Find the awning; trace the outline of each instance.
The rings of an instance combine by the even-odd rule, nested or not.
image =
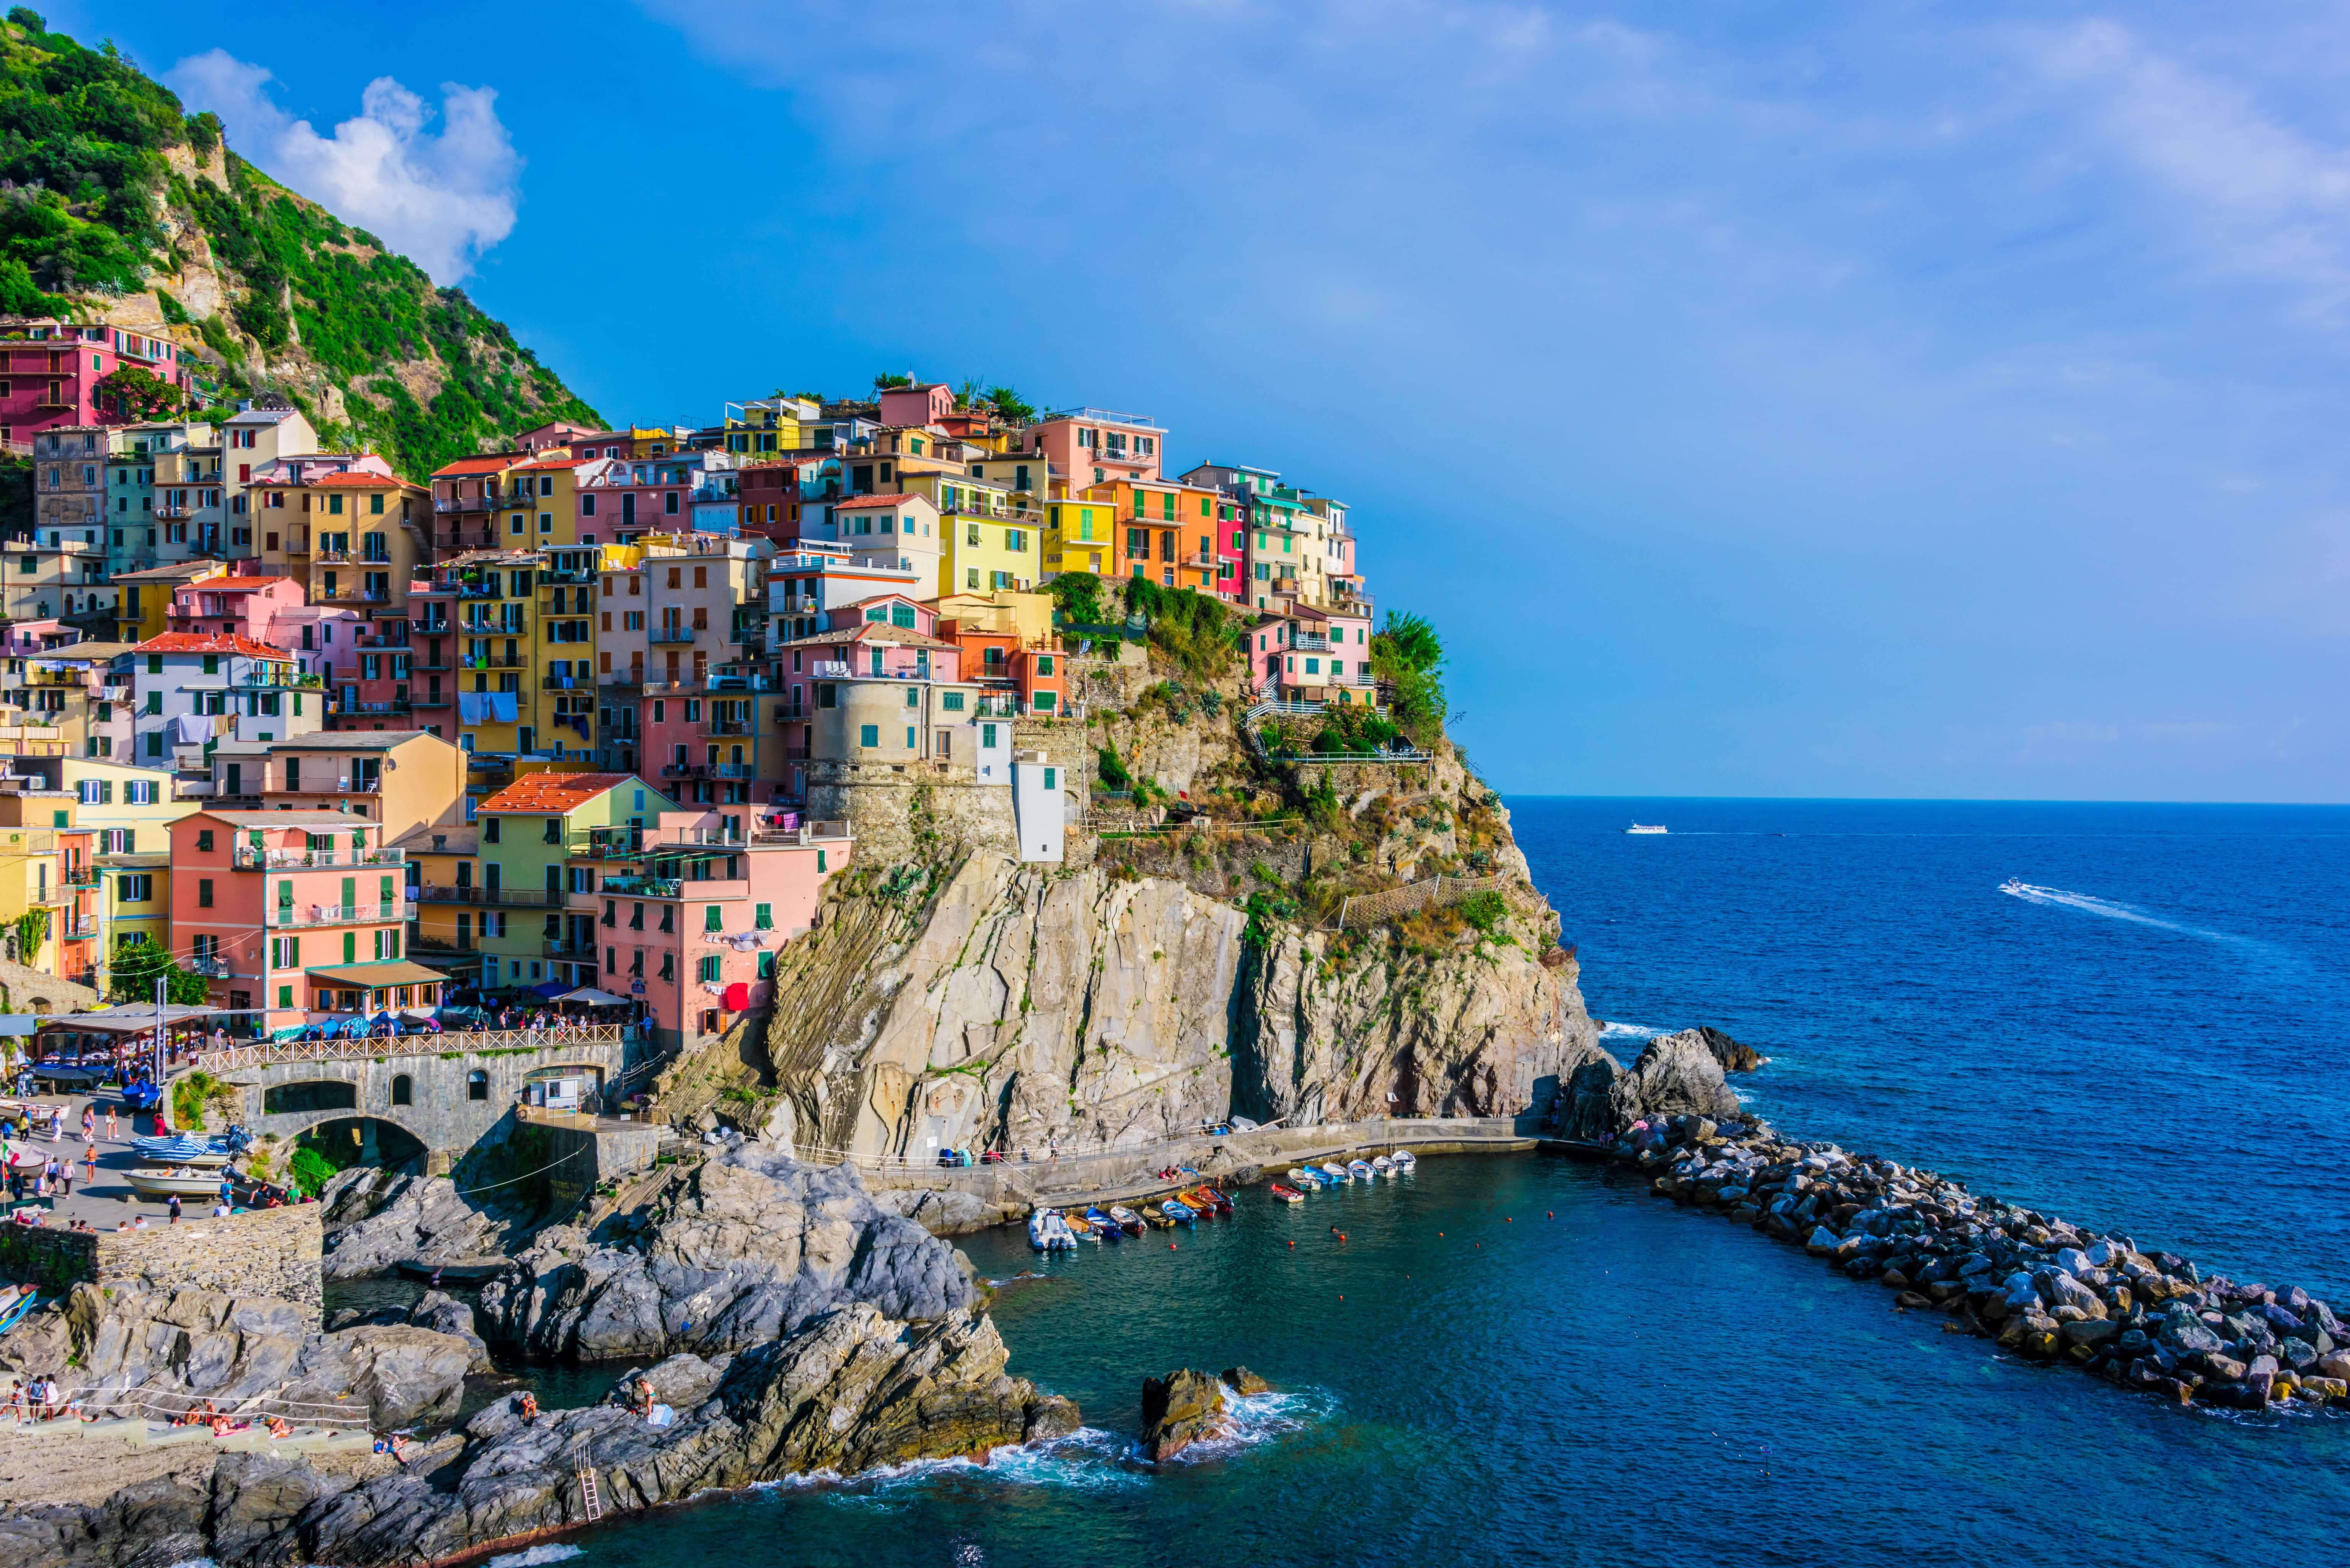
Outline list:
[[[446,983],[450,977],[442,972],[403,959],[307,969],[306,974],[341,986],[372,989],[391,986]]]
[[[569,982],[563,981],[550,981],[530,988],[537,995],[551,1000],[558,999]]]
[[[596,1006],[611,1006],[630,1005],[629,999],[617,996],[594,987],[582,987],[554,999],[562,1002],[576,1002]]]
[[[64,1014],[53,1013],[39,1015],[47,1021],[44,1027],[125,1034],[151,1032],[158,1025],[158,1008],[151,1002],[113,1007],[99,1012]],[[214,1015],[219,1010],[180,1004],[165,1004],[161,1009],[161,1022],[168,1027]]]

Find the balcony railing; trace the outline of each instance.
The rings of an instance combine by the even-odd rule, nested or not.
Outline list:
[[[674,627],[664,626],[652,628],[648,636],[649,641],[654,644],[691,644],[698,638],[699,628],[689,627]]]
[[[408,699],[396,699],[386,701],[363,701],[353,702],[348,706],[347,711],[360,714],[390,714],[411,711],[411,704]]]
[[[467,654],[460,657],[460,668],[471,670],[519,670],[528,668],[531,661],[526,654],[518,651],[513,654]]]
[[[196,956],[179,961],[179,967],[190,973],[210,979],[258,978],[258,971],[235,969],[228,960],[215,956]]]
[[[344,906],[310,905],[303,906],[281,904],[276,906],[268,925],[276,928],[380,922],[415,919],[418,906],[411,899]]]
[[[500,509],[503,501],[497,493],[485,495],[460,496],[452,498],[434,498],[433,511],[440,514],[459,514],[489,512]]]
[[[300,672],[291,666],[270,667],[280,670],[283,673],[270,673],[266,671],[249,671],[239,678],[238,684],[244,687],[263,687],[274,689],[321,689],[328,683],[323,674]]]
[[[687,779],[708,776],[709,770],[707,764],[671,763],[663,765],[660,771],[663,777]]]
[[[843,680],[851,678],[851,667],[847,662],[837,660],[813,660],[812,665],[812,675],[817,679]]]
[[[444,532],[436,530],[432,536],[434,548],[438,551],[496,548],[498,542],[494,528],[484,528],[476,531],[452,530]],[[453,591],[452,585],[442,584],[429,588],[427,592],[444,593]]]
[[[599,956],[598,949],[593,943],[575,945],[561,941],[544,941],[542,945],[543,956],[549,959],[595,962]]]
[[[258,849],[241,845],[234,850],[233,864],[239,868],[269,869],[313,868],[349,868],[403,865],[406,852],[397,846],[358,850],[317,850],[303,848]],[[311,793],[329,793],[322,780]],[[338,786],[337,794],[350,787],[346,784]]]
[[[419,902],[500,907],[536,908],[560,907],[565,896],[560,893],[549,893],[542,889],[432,885],[428,884],[410,889],[412,898]]]

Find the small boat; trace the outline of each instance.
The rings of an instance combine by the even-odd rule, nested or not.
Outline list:
[[[0,1287],[0,1334],[4,1334],[38,1305],[38,1292],[31,1285]]]
[[[1197,1220],[1196,1210],[1175,1199],[1168,1199],[1159,1205],[1160,1211],[1171,1224],[1190,1224]]]
[[[1358,1158],[1348,1161],[1347,1168],[1350,1179],[1367,1181],[1373,1179],[1374,1176],[1373,1168],[1367,1162]]]
[[[2026,885],[2022,883],[2020,878],[2011,877],[2002,886],[2001,891],[2010,894],[2021,894],[2028,890]]]
[[[1666,835],[1669,830],[1664,825],[1644,825],[1635,822],[1624,831],[1628,835],[1641,836],[1653,835]]]
[[[134,1168],[127,1173],[128,1183],[143,1197],[163,1198],[175,1194],[183,1197],[209,1197],[217,1193],[224,1178],[217,1172],[202,1171],[187,1167],[172,1168]]]
[[[1191,1210],[1199,1219],[1214,1219],[1218,1213],[1214,1204],[1197,1189],[1185,1189],[1175,1193],[1175,1200]]]
[[[1122,1241],[1126,1235],[1123,1224],[1097,1207],[1088,1207],[1085,1218],[1091,1231],[1101,1241],[1111,1242]]]
[[[1272,1195],[1284,1203],[1295,1204],[1304,1202],[1304,1195],[1301,1191],[1279,1182],[1270,1183],[1269,1189]]]
[[[1372,1169],[1376,1175],[1383,1177],[1391,1176],[1394,1172],[1394,1166],[1390,1158],[1383,1154],[1374,1157],[1370,1163]]]
[[[1415,1169],[1418,1163],[1417,1157],[1410,1150],[1398,1150],[1391,1156],[1397,1175],[1409,1173]]]
[[[1133,1210],[1121,1205],[1114,1205],[1107,1210],[1111,1220],[1125,1232],[1133,1236],[1142,1236],[1146,1228],[1143,1219]]]
[[[1319,1189],[1326,1184],[1326,1179],[1320,1172],[1305,1168],[1289,1168],[1286,1173],[1288,1179],[1302,1189]]]
[[[1231,1198],[1219,1189],[1204,1186],[1198,1189],[1199,1194],[1210,1203],[1220,1217],[1229,1217],[1233,1211],[1233,1205]]]
[[[1334,1184],[1350,1181],[1352,1179],[1347,1168],[1335,1162],[1326,1162],[1319,1168]]]
[[[233,1157],[231,1151],[214,1147],[213,1141],[184,1135],[173,1137],[133,1139],[133,1147],[138,1158],[160,1165],[216,1168],[226,1165]]]
[[[1090,1241],[1098,1244],[1102,1239],[1083,1215],[1073,1212],[1065,1212],[1061,1218],[1075,1239],[1081,1241]]]
[[[1177,1222],[1171,1215],[1164,1212],[1165,1205],[1147,1206],[1141,1212],[1141,1219],[1149,1227],[1161,1230],[1170,1228]]]
[[[150,1081],[142,1081],[120,1088],[117,1093],[125,1108],[133,1113],[147,1111],[161,1102],[162,1092],[160,1086]]]
[[[1075,1238],[1064,1219],[1057,1211],[1050,1209],[1039,1209],[1032,1212],[1028,1223],[1029,1237],[1032,1247],[1040,1251],[1065,1251],[1074,1250]]]

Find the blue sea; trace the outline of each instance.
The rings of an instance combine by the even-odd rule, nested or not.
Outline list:
[[[1654,1200],[1623,1174],[1538,1156],[1428,1158],[1414,1178],[1323,1194],[1294,1209],[1245,1198],[1235,1219],[1177,1238],[1083,1251],[1005,1287],[994,1309],[1017,1371],[1080,1401],[1090,1428],[1055,1451],[714,1501],[579,1538],[583,1563],[698,1568],[712,1560],[799,1564],[1394,1564],[1501,1563],[2007,1563],[2046,1557],[2166,1564],[2338,1564],[2350,1511],[2350,1416],[2233,1415],[2173,1407],[2065,1371],[2019,1364],[1747,1230]],[[1580,956],[1586,1000],[1627,1063],[1650,1033],[1702,1023],[1723,1028],[1773,1058],[1738,1088],[1781,1128],[1962,1176],[1973,1187],[2194,1256],[2207,1267],[2350,1303],[2343,1118],[2350,1114],[2350,808],[1524,798],[1511,800],[1520,842]],[[1124,1458],[1145,1374],[1238,1362],[1274,1380],[1231,1441],[1152,1473]],[[982,1270],[1006,1278],[1033,1264],[1014,1231],[965,1239]],[[1667,836],[1626,836],[1632,820],[1666,823]]]

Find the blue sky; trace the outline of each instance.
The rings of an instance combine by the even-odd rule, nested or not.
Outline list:
[[[53,24],[120,47],[226,116],[238,151],[456,276],[609,418],[708,422],[723,401],[785,387],[853,389],[881,369],[1010,382],[1041,403],[1091,402],[1155,415],[1175,459],[1257,462],[1350,500],[1380,606],[1423,612],[1446,633],[1460,739],[1510,792],[2350,801],[2342,666],[2350,646],[2350,524],[2342,438],[2350,306],[2350,13],[2321,5],[1522,4],[1178,0],[1128,5],[650,0],[639,5],[392,8],[313,4],[296,26],[231,29],[184,5],[51,5]]]

